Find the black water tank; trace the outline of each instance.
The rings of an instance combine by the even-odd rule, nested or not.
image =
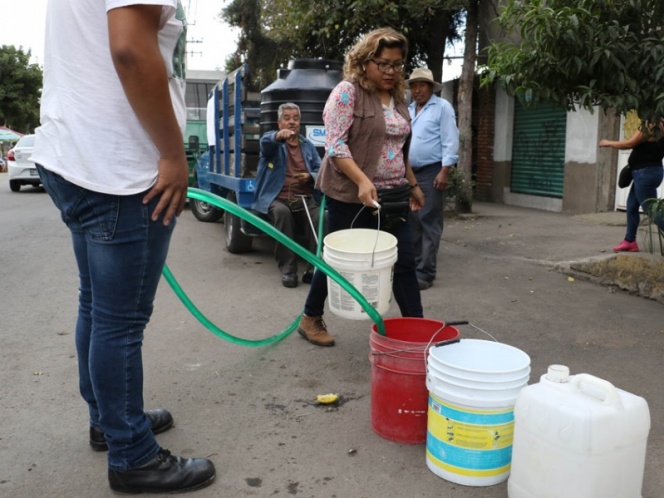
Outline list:
[[[319,154],[323,155],[324,151],[323,119],[322,114],[327,99],[331,91],[342,80],[342,62],[326,59],[295,59],[290,61],[287,69],[283,68],[278,70],[277,80],[261,91],[261,102],[260,125],[261,135],[269,131],[278,129],[278,107],[284,103],[291,102],[296,104],[300,107],[301,117],[301,133],[311,139],[317,147]]]

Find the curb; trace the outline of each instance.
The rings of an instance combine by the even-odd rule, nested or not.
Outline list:
[[[554,263],[553,269],[564,274],[605,286],[617,288],[634,295],[657,301],[664,304],[664,261],[661,257],[651,254],[633,253],[631,254],[616,254],[594,257],[573,261]]]

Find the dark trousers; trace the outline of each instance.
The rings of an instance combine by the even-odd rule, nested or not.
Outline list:
[[[303,230],[306,238],[306,248],[314,254],[316,250],[316,243],[314,234],[302,201],[299,199],[295,202],[290,202],[276,198],[271,204],[268,211],[269,218],[274,227],[290,238],[294,240],[298,232]],[[277,243],[275,249],[275,259],[282,274],[298,273],[297,257],[295,253],[282,244]],[[319,205],[310,197],[305,199],[314,227],[318,227],[319,213]]]
[[[381,226],[381,230],[388,232],[397,238],[397,260],[394,267],[393,294],[403,317],[423,317],[423,311],[416,273],[415,254],[413,243],[412,229],[408,221],[395,227],[385,228]],[[378,218],[373,213],[374,209],[364,208],[361,204],[347,203],[328,198],[327,202],[328,214],[329,232],[352,228],[361,228],[376,229],[378,225]],[[326,274],[316,269],[303,313],[308,316],[322,316],[324,311],[324,304],[328,294]]]
[[[417,278],[422,281],[431,282],[436,278],[438,252],[443,231],[443,210],[445,198],[445,192],[436,190],[433,184],[434,179],[441,172],[441,163],[413,169],[418,183],[425,197],[425,206],[419,211],[410,213],[411,220],[414,232],[414,244],[416,256]]]

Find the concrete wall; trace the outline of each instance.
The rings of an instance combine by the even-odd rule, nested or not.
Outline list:
[[[566,157],[564,187],[563,211],[576,214],[611,211],[615,203],[615,192],[617,153],[614,149],[601,149],[597,146],[601,138],[616,138],[619,134],[620,118],[614,114],[607,114],[597,107],[592,114],[584,110],[579,110],[569,113],[567,122]]]
[[[492,201],[538,209],[575,214],[610,211],[614,209],[617,155],[613,149],[599,148],[598,144],[601,138],[615,139],[619,136],[620,118],[597,109],[592,113],[581,108],[568,113],[566,124],[565,167],[563,199],[512,193],[510,185],[514,117],[514,99],[498,88],[495,95],[495,130],[493,152],[493,168]]]
[[[493,198],[495,202],[505,202],[504,196],[506,187],[510,184],[511,167],[513,136],[514,100],[510,97],[499,87],[496,91],[495,103],[494,146],[493,150],[494,154],[494,166],[492,192]]]
[[[595,207],[597,203],[597,191],[595,187],[597,179],[597,170],[596,159],[598,147],[598,112],[592,113],[582,109],[567,113],[565,160],[564,185],[562,211],[577,214],[595,212]]]

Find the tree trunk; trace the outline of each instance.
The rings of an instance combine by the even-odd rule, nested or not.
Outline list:
[[[458,92],[458,109],[459,117],[458,121],[459,133],[459,159],[458,168],[459,180],[456,196],[456,212],[461,213],[472,213],[472,100],[475,74],[476,50],[478,31],[478,20],[479,0],[470,0],[468,4],[465,37],[464,58]]]
[[[450,29],[450,18],[449,11],[443,10],[436,14],[429,24],[431,34],[428,38],[430,41],[426,48],[427,58],[427,66],[432,72],[435,81],[442,82],[443,66],[445,49]]]

